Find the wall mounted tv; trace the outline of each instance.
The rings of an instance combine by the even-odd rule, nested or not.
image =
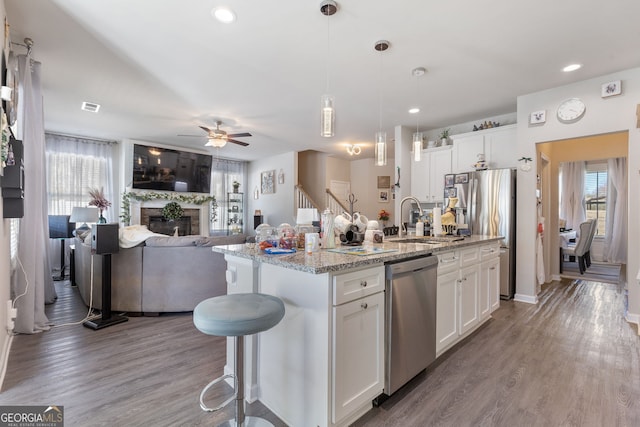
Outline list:
[[[136,189],[161,190],[168,191],[210,193],[212,156],[184,151],[134,144],[133,163],[133,172],[132,187]]]

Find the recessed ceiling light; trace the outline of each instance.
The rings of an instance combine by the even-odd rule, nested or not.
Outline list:
[[[415,114],[420,112],[420,108],[414,107],[415,108],[411,108],[407,111],[411,114]]]
[[[87,102],[86,101],[82,103],[81,109],[85,111],[96,113],[99,111],[100,107],[100,105],[95,103]]]
[[[217,7],[212,10],[211,13],[219,22],[226,23],[231,23],[235,21],[236,17],[235,13],[231,9],[224,7]]]
[[[564,72],[570,72],[575,71],[581,68],[583,66],[580,64],[574,63],[576,64],[571,64],[566,66],[561,70]]]

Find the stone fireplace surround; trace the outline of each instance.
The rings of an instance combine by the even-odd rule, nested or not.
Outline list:
[[[155,216],[162,215],[161,211],[166,204],[171,201],[162,199],[145,201],[130,200],[130,215],[131,217],[130,224],[137,224],[149,226],[149,216]],[[205,236],[209,236],[209,212],[210,204],[206,203],[199,205],[178,202],[184,210],[184,216],[191,217],[191,234],[196,234]]]

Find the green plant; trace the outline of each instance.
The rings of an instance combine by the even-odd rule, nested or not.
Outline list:
[[[442,131],[440,135],[440,139],[448,139],[449,137],[449,135],[450,129],[448,128]]]
[[[182,217],[184,212],[182,207],[176,202],[169,202],[162,210],[162,214],[164,219],[170,220],[174,220],[178,219]]]
[[[211,203],[211,222],[215,222],[217,218],[217,207],[218,207],[215,196],[205,195],[197,195],[169,192],[160,193],[154,192],[142,192],[138,193],[134,192],[125,192],[122,196],[122,213],[120,217],[125,225],[129,225],[131,220],[131,200],[139,202],[145,202],[153,200],[174,200],[182,203],[200,205],[207,203]]]

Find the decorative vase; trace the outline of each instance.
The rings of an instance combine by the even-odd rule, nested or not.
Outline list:
[[[233,193],[238,193],[239,191],[239,186],[233,186]]]
[[[107,222],[106,218],[103,216],[102,211],[101,209],[99,212],[98,224],[106,224]]]

